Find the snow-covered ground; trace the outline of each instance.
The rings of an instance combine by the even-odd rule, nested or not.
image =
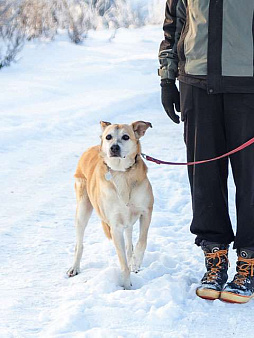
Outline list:
[[[85,235],[81,274],[71,279],[67,278],[65,273],[72,263],[75,239],[74,225],[75,201],[73,174],[79,157],[86,148],[99,143],[100,120],[124,123],[140,120],[150,121],[153,126],[142,140],[143,151],[153,156],[172,161],[185,161],[185,148],[183,140],[183,127],[172,123],[165,114],[160,103],[160,89],[157,74],[157,54],[162,35],[162,27],[146,27],[135,30],[120,29],[115,39],[109,43],[111,31],[91,32],[83,46],[75,46],[61,35],[55,42],[29,42],[23,51],[21,60],[10,68],[1,70],[0,78],[1,148],[1,208],[0,247],[1,251],[0,312],[0,337],[140,337],[144,338],[175,337],[235,337],[253,336],[253,301],[243,306],[202,300],[195,296],[195,289],[204,271],[203,252],[193,244],[194,236],[190,234],[191,208],[186,168],[164,166],[148,163],[149,173],[155,196],[155,205],[142,272],[131,275],[133,287],[131,291],[124,291],[119,285],[119,267],[113,244],[106,239],[97,216],[93,214]],[[235,220],[233,183],[230,178],[230,205],[233,222]],[[234,272],[236,254],[231,250],[230,255],[231,264],[230,277]],[[139,232],[136,226],[135,239]]]

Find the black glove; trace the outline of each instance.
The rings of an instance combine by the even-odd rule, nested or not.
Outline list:
[[[161,98],[162,104],[167,114],[173,121],[174,122],[178,124],[180,123],[179,116],[175,114],[175,108],[177,112],[180,112],[180,95],[174,80],[166,79],[162,79],[161,82]]]

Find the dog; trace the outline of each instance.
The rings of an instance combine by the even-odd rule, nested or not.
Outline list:
[[[151,185],[147,177],[147,167],[141,157],[141,151],[140,138],[145,135],[146,130],[152,126],[150,122],[138,121],[129,125],[125,124],[112,124],[108,122],[100,122],[102,130],[101,145],[89,148],[80,158],[75,175],[75,187],[77,204],[75,224],[76,230],[76,242],[74,264],[67,272],[70,278],[80,273],[80,263],[82,255],[84,231],[94,208],[101,220],[106,237],[112,239],[115,246],[121,268],[122,286],[127,290],[131,288],[130,271],[137,273],[140,269],[147,243],[147,236],[152,214],[154,199]],[[139,218],[140,226],[139,238],[133,251],[132,234],[133,226]]]

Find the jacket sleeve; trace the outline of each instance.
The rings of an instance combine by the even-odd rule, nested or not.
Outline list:
[[[160,65],[159,74],[161,77],[161,79],[176,79],[178,72],[178,65],[177,44],[179,40],[186,18],[186,12],[187,0],[167,0],[166,5],[165,18],[163,28],[165,37],[160,46],[159,55],[159,59]]]

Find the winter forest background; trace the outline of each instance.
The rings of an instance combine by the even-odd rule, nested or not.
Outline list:
[[[73,175],[79,158],[87,148],[100,143],[100,120],[115,123],[130,123],[138,120],[149,121],[153,126],[141,140],[142,152],[160,159],[177,162],[186,162],[183,124],[173,124],[160,103],[160,79],[157,74],[159,45],[163,37],[162,27],[166,0],[0,0],[0,187],[0,264],[0,338],[209,338],[253,337],[253,301],[243,305],[229,304],[218,301],[206,301],[196,296],[195,290],[204,274],[204,256],[202,250],[194,244],[195,237],[189,231],[192,215],[191,198],[186,167],[157,165],[147,161],[149,179],[153,188],[155,202],[144,260],[140,272],[131,274],[132,290],[122,290],[119,263],[113,244],[105,237],[96,213],[92,215],[85,233],[81,273],[73,278],[67,278],[66,273],[73,261],[75,242],[74,218],[76,206]],[[236,228],[235,188],[231,172],[229,178],[229,210],[234,229]],[[233,278],[235,272],[236,252],[231,247],[229,253],[229,280]],[[133,243],[137,242],[139,226],[135,224],[133,234]]]
[[[0,68],[8,66],[16,59],[18,54],[27,40],[38,39],[46,39],[53,40],[57,33],[62,30],[66,30],[71,41],[76,44],[81,44],[87,36],[89,30],[107,29],[108,28],[113,29],[112,39],[114,37],[119,27],[140,27],[149,24],[157,24],[162,22],[165,4],[165,0],[15,0],[0,0]]]

